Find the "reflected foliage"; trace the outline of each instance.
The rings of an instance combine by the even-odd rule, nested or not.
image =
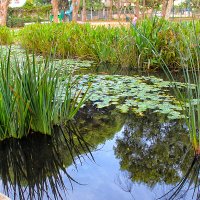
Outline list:
[[[166,184],[174,184],[178,182],[186,172],[188,167],[187,163],[190,163],[192,156],[182,156],[185,155],[192,154],[192,150],[188,142],[188,134],[186,129],[181,121],[177,121],[163,122],[166,120],[156,118],[153,114],[150,113],[144,117],[138,118],[134,118],[126,123],[122,138],[117,138],[117,144],[115,148],[116,157],[120,159],[121,170],[126,170],[130,172],[130,176],[133,182],[144,183],[151,187],[158,183],[164,182]]]
[[[64,182],[64,177],[67,177],[72,189],[73,187],[72,182],[79,183],[71,177],[65,168],[73,163],[76,165],[75,158],[76,157],[81,161],[80,154],[90,152],[88,145],[79,133],[74,124],[69,123],[61,128],[56,127],[52,136],[38,134],[33,132],[29,137],[19,140],[11,138],[12,139],[5,140],[0,143],[0,174],[4,189],[4,193],[11,197],[13,199],[27,200],[28,199],[45,199],[43,198],[52,199],[66,199],[65,194],[67,190],[66,186],[66,182]],[[91,154],[90,156],[91,160],[93,158]]]
[[[81,132],[84,136],[85,140],[95,148],[98,144],[101,144],[114,137],[115,133],[119,132],[124,124],[127,116],[118,112],[114,109],[112,109],[112,106],[102,109],[98,109],[91,105],[88,105],[88,106],[82,109],[79,113],[79,115],[76,120],[78,121],[77,125]]]
[[[47,199],[58,199],[60,200],[68,198],[66,193],[68,189],[73,189],[73,183],[83,184],[75,180],[70,175],[67,170],[68,165],[69,166],[73,164],[77,168],[77,162],[83,164],[85,154],[91,161],[95,161],[90,150],[95,150],[100,143],[104,143],[107,139],[111,139],[117,131],[121,129],[124,122],[124,117],[118,114],[112,109],[97,110],[93,107],[88,108],[86,107],[80,111],[75,123],[69,122],[60,126],[55,127],[52,136],[35,133],[31,133],[28,137],[24,137],[20,140],[12,138],[0,142],[0,175],[2,182],[4,193],[14,199],[26,200],[29,199],[31,200],[36,199],[40,200]],[[69,178],[68,179],[67,183],[65,177]]]

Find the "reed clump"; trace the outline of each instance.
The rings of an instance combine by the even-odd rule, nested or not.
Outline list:
[[[54,65],[53,61],[47,58],[44,62],[37,62],[34,55],[30,59],[27,55],[21,62],[16,59],[11,59],[10,50],[7,55],[3,57],[1,55],[0,70],[1,75],[0,84],[0,139],[2,140],[9,137],[20,138],[27,135],[32,132],[38,132],[51,135],[54,125],[60,125],[73,118],[83,104],[85,97],[80,91],[72,92],[72,88],[77,82],[75,79],[73,82],[70,74],[65,75],[58,69]]]
[[[186,85],[185,90],[180,90],[178,86],[174,83],[174,91],[176,96],[180,101],[185,117],[185,121],[187,126],[190,137],[190,144],[194,151],[194,156],[192,161],[189,167],[187,172],[180,182],[166,194],[161,197],[160,199],[169,195],[169,199],[179,199],[184,197],[188,191],[192,189],[194,190],[191,199],[198,199],[199,195],[199,189],[200,181],[199,183],[200,161],[200,46],[199,27],[194,21],[189,24],[190,30],[182,28],[187,25],[185,23],[172,32],[175,38],[175,42],[176,50],[178,57],[180,61],[180,66],[183,73],[183,81]],[[168,78],[172,81],[174,80],[174,76],[164,59],[161,59],[162,63],[161,67],[165,72]],[[159,52],[157,52],[153,45],[147,39],[147,41],[151,46],[155,56],[159,56]],[[176,31],[180,34],[177,37]],[[184,193],[182,190],[184,187]]]

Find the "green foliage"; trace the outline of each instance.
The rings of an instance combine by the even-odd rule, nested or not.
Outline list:
[[[190,135],[190,140],[193,145],[196,155],[199,156],[200,152],[200,137],[199,133],[200,129],[200,72],[200,45],[199,47],[200,42],[199,38],[200,31],[199,22],[195,23],[194,21],[190,23],[184,23],[178,26],[177,25],[177,29],[173,29],[167,34],[170,34],[170,40],[169,42],[173,41],[176,53],[179,60],[180,66],[183,72],[184,82],[186,85],[185,90],[181,91],[176,83],[171,83],[175,86],[174,91],[177,98],[180,99],[180,103],[184,111],[185,118],[189,129]],[[143,34],[139,33],[142,39],[144,39],[149,46],[151,50],[155,56],[161,59],[160,63],[162,68],[170,81],[174,81],[174,75],[171,73],[170,68],[165,57],[164,59],[158,50],[157,51],[156,45]]]
[[[8,13],[7,26],[10,27],[23,27],[24,25],[24,23],[35,22],[39,22],[48,20],[48,17],[50,12],[52,8],[52,5],[46,5],[34,6],[34,5],[30,3],[26,3],[23,7],[17,8],[9,8]]]
[[[113,27],[107,28],[103,26],[91,27],[89,24],[81,25],[73,23],[63,24],[47,24],[43,25],[39,24],[29,26],[20,31],[20,44],[26,49],[32,50],[43,55],[49,55],[51,51],[58,57],[77,57],[81,59],[88,59],[93,60],[99,63],[108,63],[118,65],[125,67],[129,66],[133,67],[142,68],[145,70],[160,68],[162,62],[161,59],[165,60],[166,65],[171,69],[181,69],[181,60],[176,45],[176,41],[180,39],[180,31],[184,33],[185,37],[190,37],[190,32],[191,22],[179,23],[174,23],[155,18],[154,20],[147,19],[138,24],[137,29],[131,27],[130,29],[123,27]],[[183,44],[180,45],[180,49],[183,53],[187,47]],[[158,54],[156,56],[152,49],[151,45],[153,45]],[[200,22],[196,22],[196,26],[199,31],[200,28]],[[147,42],[148,39],[151,42]]]
[[[13,32],[11,31],[6,27],[1,27],[0,25],[0,45],[11,45],[9,44],[13,43]]]
[[[75,115],[84,101],[85,95],[79,98],[81,92],[75,91],[75,94],[72,93],[72,87],[77,83],[76,80],[71,81],[71,75],[67,76],[56,69],[53,62],[48,59],[42,62],[37,62],[33,54],[32,60],[28,56],[21,61],[12,58],[9,53],[5,57],[1,56],[1,60],[0,71],[1,75],[0,84],[0,139],[4,139],[10,137],[20,138],[28,134],[32,131],[40,132],[46,134],[50,134],[54,125],[60,124],[65,121],[73,119]],[[67,80],[65,85],[62,84],[62,80]]]

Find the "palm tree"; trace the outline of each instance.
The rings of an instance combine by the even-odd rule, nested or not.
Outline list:
[[[136,6],[135,11],[136,16],[139,18],[139,9],[140,11],[139,4],[139,0],[136,0],[135,5]]]
[[[77,21],[77,17],[80,3],[80,0],[72,0],[73,11],[72,12],[72,21],[76,22]]]
[[[109,20],[112,20],[112,10],[113,4],[113,0],[110,0],[109,3],[110,3],[109,8],[109,17],[108,15]]]
[[[10,4],[10,0],[0,0],[0,25],[2,26],[6,26],[7,17],[9,2]]]

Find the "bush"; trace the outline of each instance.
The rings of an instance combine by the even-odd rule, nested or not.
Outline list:
[[[52,5],[50,5],[34,6],[34,5],[30,3],[26,3],[23,7],[17,8],[9,8],[8,13],[7,26],[12,27],[23,27],[24,25],[24,23],[35,22],[39,22],[48,20],[49,13],[52,8]]]
[[[12,28],[15,27],[24,27],[25,23],[29,23],[34,22],[36,23],[39,22],[43,21],[39,18],[23,17],[25,18],[11,17],[13,18],[9,17],[7,21],[7,26]]]

